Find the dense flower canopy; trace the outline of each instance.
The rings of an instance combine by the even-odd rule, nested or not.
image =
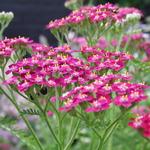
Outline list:
[[[59,98],[65,102],[64,107],[61,107],[60,110],[69,111],[84,103],[87,105],[86,112],[97,112],[108,109],[113,102],[116,106],[126,107],[130,107],[134,104],[143,100],[147,98],[144,93],[144,89],[148,86],[142,84],[130,83],[131,77],[127,75],[112,74],[119,71],[125,67],[127,62],[133,57],[122,52],[110,52],[103,50],[101,50],[97,47],[90,47],[88,46],[82,47],[78,50],[73,50],[67,45],[61,46],[54,48],[46,46],[39,44],[31,44],[34,53],[31,57],[20,60],[14,64],[10,65],[6,73],[12,75],[5,83],[13,86],[22,92],[26,92],[33,87],[38,89],[37,86],[50,88],[53,87],[66,87],[74,84],[77,86],[66,93],[65,93]],[[73,56],[77,53],[80,54],[80,58]],[[52,97],[52,101],[57,98]]]
[[[74,51],[70,47],[66,45],[54,48],[46,46],[39,44],[33,44],[32,46],[34,54],[31,57],[20,60],[16,63],[9,66],[9,68],[6,73],[12,73],[12,77],[5,82],[8,84],[16,85],[19,90],[24,91],[28,90],[31,86],[37,85],[49,87],[62,86],[66,86],[73,83],[83,84],[87,84],[88,82],[97,78],[100,70],[106,71],[104,70],[109,69],[116,71],[118,71],[125,67],[126,62],[132,58],[130,55],[124,53],[118,52],[108,52],[95,47],[83,47],[79,50]],[[74,53],[80,53],[82,58],[82,59],[74,57]]]

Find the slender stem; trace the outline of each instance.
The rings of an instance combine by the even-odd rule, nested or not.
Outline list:
[[[61,139],[62,133],[62,125],[61,114],[57,111],[58,125],[58,134],[59,140],[61,144],[62,147],[62,137]],[[59,94],[57,87],[55,87],[55,90],[56,102],[57,100],[56,104],[56,108],[58,108],[60,107]],[[56,109],[56,110],[57,110],[58,109]]]
[[[28,97],[27,97],[18,91],[14,91],[17,93],[25,99],[28,99]]]
[[[108,146],[108,150],[112,150],[113,139],[112,136],[109,138],[108,144],[107,148]]]
[[[34,138],[39,146],[40,150],[44,150],[44,148],[43,148],[41,143],[35,133],[28,120],[22,115],[21,116],[22,118],[26,124],[28,128],[32,134]]]
[[[119,38],[119,42],[116,49],[117,52],[121,50],[120,49],[123,37],[124,34],[122,32]]]
[[[47,125],[50,132],[58,145],[60,150],[62,150],[61,142],[60,141],[57,137],[53,129],[50,124],[48,119],[47,112],[46,113],[45,108],[43,109],[40,104],[38,100],[38,99],[37,95],[33,93],[32,95],[34,99],[34,102],[33,103],[38,107],[42,114],[42,116],[44,119]]]
[[[72,132],[74,125],[73,127],[74,123],[74,117],[72,117],[70,123],[70,127],[69,131],[67,135],[67,140],[69,140],[72,134]]]
[[[58,120],[58,134],[59,140],[61,144],[61,148],[62,146],[62,124],[61,117],[59,117]]]
[[[131,42],[131,38],[130,36],[124,47],[124,51],[126,52],[130,42]]]
[[[104,144],[105,144],[112,134],[114,130],[118,125],[118,122],[116,122],[112,127],[110,130],[110,131],[107,135],[104,140]]]
[[[118,123],[120,120],[130,109],[127,109],[127,110],[121,113],[121,115],[108,126],[104,133],[99,146],[98,146],[97,150],[102,150],[104,145],[107,141],[113,132],[116,127],[117,127]]]
[[[101,135],[97,132],[95,128],[92,128],[93,132],[98,136],[100,140],[102,139]]]
[[[101,142],[103,141],[101,140],[100,139],[96,149],[97,150],[101,149],[100,148],[100,146],[102,146]]]
[[[104,145],[103,142],[104,142],[102,138],[99,142],[96,150],[102,150]]]
[[[68,150],[72,143],[78,131],[81,120],[80,119],[77,123],[73,133],[72,134],[72,135],[68,143],[64,149],[64,150]]]
[[[61,144],[55,133],[52,128],[50,124],[46,114],[44,114],[44,118],[49,129],[55,140],[59,146],[60,150],[61,148]]]
[[[34,131],[31,126],[29,122],[26,118],[27,117],[24,117],[21,113],[21,111],[14,99],[15,98],[11,98],[2,88],[1,86],[0,89],[5,96],[10,100],[15,107],[19,113],[21,117],[27,126],[29,130],[32,134],[40,149],[40,150],[44,150],[41,143],[40,142]]]
[[[11,102],[15,107],[18,112],[25,123],[29,130],[32,134],[40,149],[40,150],[44,150],[40,141],[34,131],[28,120],[27,120],[25,116],[23,116],[19,107],[17,103],[16,104],[16,100],[12,90],[8,87],[7,88],[9,91],[11,95],[11,96],[8,95],[2,87],[0,87],[0,91],[2,91],[2,92]],[[5,79],[5,73],[4,75],[5,66],[1,68],[2,75],[1,80],[4,81]]]

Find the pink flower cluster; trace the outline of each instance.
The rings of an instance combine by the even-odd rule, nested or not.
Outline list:
[[[142,108],[142,113],[140,112],[139,114],[139,112],[135,114],[137,116],[134,118],[132,118],[128,125],[133,128],[139,131],[144,137],[149,138],[150,138],[150,108],[146,108],[144,112]]]
[[[83,86],[79,86],[63,94],[60,98],[60,100],[64,101],[64,106],[60,107],[60,111],[67,111],[74,110],[78,107],[84,108],[86,112],[98,112],[109,109],[111,104],[115,104],[115,105],[128,108],[141,101],[146,99],[147,97],[144,93],[144,89],[148,87],[142,84],[131,83],[128,81],[132,78],[128,75],[112,74],[102,76],[98,77],[95,81],[90,84]]]
[[[124,48],[128,43],[128,46],[131,46],[137,49],[143,49],[148,53],[150,53],[149,51],[150,47],[150,42],[144,42],[144,37],[143,33],[134,33],[136,34],[125,35],[123,36],[121,44],[121,48]],[[114,48],[116,48],[119,43],[120,42],[116,39],[115,38],[110,41],[109,41],[104,37],[103,36],[99,38],[97,44],[95,45],[101,49]],[[87,42],[85,38],[83,37],[78,37],[80,38],[75,37],[77,38],[72,39],[72,42],[76,44],[77,44],[82,47],[87,45]]]
[[[130,40],[131,41],[137,41],[144,40],[143,34],[141,33],[136,33],[134,34],[128,35],[124,35],[123,38],[122,42],[126,43],[127,42]]]
[[[131,56],[124,53],[118,52],[109,52],[102,50],[97,49],[99,48],[93,47],[83,47],[79,50],[74,51],[67,45],[62,46],[54,48],[46,46],[39,44],[32,44],[31,46],[33,50],[34,54],[30,58],[26,58],[17,62],[17,63],[10,65],[6,73],[8,74],[12,73],[12,77],[5,82],[8,84],[14,85],[21,91],[26,91],[31,87],[37,85],[49,87],[60,86],[66,86],[73,83],[86,84],[90,81],[96,79],[100,70],[109,69],[117,71],[123,68],[128,60],[131,59]],[[76,58],[71,54],[75,52],[80,52],[83,56],[86,55],[86,60],[82,59]]]
[[[133,44],[133,47],[139,49],[139,48],[142,49],[140,48],[146,49],[148,48],[148,44],[144,43],[146,44],[143,43],[144,39],[144,37],[142,33],[134,33],[136,34],[125,35],[123,36],[121,44],[121,48],[124,48],[128,42],[128,46],[132,46]],[[119,43],[120,42],[116,39],[112,39],[110,42],[105,39],[105,37],[100,37],[98,41],[97,46],[101,48],[101,49],[105,49],[111,47],[115,47],[113,48],[117,47],[117,46]]]
[[[9,84],[15,86],[18,90],[24,92],[26,91],[30,88],[37,85],[41,86],[50,87],[61,86],[65,87],[70,84],[74,83],[83,84],[87,83],[90,80],[94,80],[97,76],[97,75],[90,71],[90,67],[82,60],[78,58],[74,58],[71,53],[72,53],[72,51],[69,46],[62,46],[54,48],[53,49],[50,47],[48,52],[47,49],[49,47],[44,47],[43,51],[41,51],[41,44],[39,48],[38,49],[36,44],[36,49],[34,49],[34,51],[38,51],[37,53],[32,55],[32,57],[21,60],[16,63],[9,66],[9,68],[6,73],[9,74],[11,73],[13,75],[4,83]]]
[[[60,99],[65,102],[65,106],[60,108],[60,110],[68,111],[75,108],[80,105],[86,104],[87,106],[85,112],[97,112],[108,109],[113,102],[116,106],[126,107],[130,107],[134,104],[143,100],[147,98],[144,93],[144,89],[148,86],[141,84],[130,83],[129,80],[131,79],[128,75],[112,74],[109,73],[115,71],[115,73],[125,67],[128,60],[132,59],[132,56],[121,52],[110,52],[100,49],[96,47],[89,47],[85,46],[78,50],[73,50],[67,45],[61,46],[54,48],[46,46],[39,44],[31,44],[34,54],[29,58],[25,58],[9,66],[9,68],[6,73],[13,75],[4,83],[10,85],[22,92],[28,92],[28,90],[33,88],[38,90],[44,87],[50,88],[53,87],[62,87],[65,91],[69,85],[76,85],[76,87],[66,93],[62,95]],[[82,58],[77,58],[72,55],[76,52],[80,54]],[[52,101],[56,100],[53,96]]]
[[[93,6],[89,6],[83,7],[78,10],[73,11],[70,15],[64,18],[55,20],[56,21],[51,21],[47,26],[48,29],[56,29],[62,27],[68,26],[69,25],[73,25],[81,23],[87,19],[92,23],[97,23],[102,21],[106,21],[106,20],[110,22],[116,19],[115,16],[115,12],[117,8],[117,7],[109,3],[108,3],[104,5]]]
[[[125,19],[128,14],[138,14],[139,16],[143,16],[143,14],[139,9],[132,7],[125,7],[123,8],[119,8],[117,15],[118,20],[122,20]]]
[[[87,47],[82,47],[79,51],[82,55],[85,59],[86,57],[87,63],[89,63],[90,66],[91,64],[91,69],[95,71],[107,70],[110,69],[116,71],[118,71],[125,67],[125,63],[126,64],[128,60],[132,59],[132,56],[122,52],[110,52],[103,50],[101,50],[97,47],[91,47],[85,46]]]
[[[32,41],[27,38],[21,37],[17,37],[19,38],[12,38],[8,39],[10,38],[5,38],[5,39],[0,41],[0,57],[5,57],[3,58],[7,57],[10,57],[13,51],[15,51],[15,46],[20,45],[27,45],[32,43]]]
[[[56,19],[56,20],[50,22],[47,26],[48,29],[57,29],[63,27],[65,27],[69,25],[74,25],[83,23],[83,21],[88,20],[91,22],[89,23],[97,23],[102,22],[111,24],[113,22],[117,21],[121,21],[129,14],[131,14],[135,13],[140,15],[140,16],[142,15],[141,11],[135,8],[119,8],[115,5],[108,3],[107,3],[103,5],[102,4],[97,6],[86,6],[82,7],[78,10],[73,11],[73,12],[66,17],[60,19]]]
[[[145,51],[147,55],[148,58],[150,58],[150,41],[145,41],[140,44],[140,49]]]

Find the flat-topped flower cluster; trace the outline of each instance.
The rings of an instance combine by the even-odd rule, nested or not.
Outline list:
[[[12,77],[6,83],[16,85],[20,91],[25,91],[34,85],[38,85],[51,87],[56,86],[67,86],[68,84],[75,83],[84,84],[88,83],[88,81],[96,79],[100,70],[107,71],[107,69],[112,69],[110,70],[118,71],[124,67],[126,62],[131,59],[131,56],[124,53],[118,52],[114,52],[114,53],[101,50],[95,47],[84,47],[79,50],[74,51],[67,45],[54,48],[40,45],[42,44],[33,44],[32,46],[34,54],[31,57],[21,60],[14,64],[10,65],[8,70],[7,70],[6,74],[12,73]],[[72,55],[76,52],[81,53],[82,59],[77,58]],[[42,47],[42,52],[41,50]]]
[[[57,29],[71,25],[78,25],[82,23],[86,20],[90,21],[90,23],[97,23],[101,22],[109,24],[112,24],[116,22],[121,22],[125,20],[127,16],[127,15],[132,14],[130,15],[134,14],[138,15],[140,17],[142,16],[142,12],[139,10],[135,8],[120,8],[115,5],[108,3],[104,4],[106,5],[90,6],[88,6],[82,7],[78,10],[73,11],[67,16],[63,18],[54,20],[55,21],[51,21],[47,26],[48,29]]]
[[[132,106],[136,103],[146,99],[147,98],[144,93],[143,89],[147,88],[144,84],[129,83],[130,77],[126,75],[115,74],[117,75],[111,74],[107,75],[104,75],[98,78],[93,82],[87,85],[83,86],[76,87],[73,89],[63,94],[60,98],[61,100],[65,102],[64,106],[59,109],[62,111],[68,111],[73,110],[77,108],[77,106],[84,106],[86,112],[98,112],[109,109],[111,104],[116,104],[114,105],[125,107],[127,108]]]
[[[34,53],[31,57],[20,60],[14,64],[10,65],[6,73],[12,75],[5,83],[10,85],[14,87],[18,90],[22,92],[28,92],[28,90],[34,87],[37,90],[43,87],[50,88],[57,87],[61,87],[68,93],[64,93],[60,98],[60,100],[63,100],[65,105],[59,108],[60,110],[69,111],[76,108],[77,106],[81,106],[81,108],[84,103],[87,106],[85,110],[87,112],[97,112],[108,109],[112,103],[118,106],[126,107],[130,107],[134,104],[143,100],[147,98],[144,93],[144,89],[148,87],[142,84],[130,83],[131,77],[127,75],[118,74],[119,71],[125,67],[127,62],[133,57],[122,52],[110,52],[100,49],[96,47],[90,47],[86,46],[78,50],[73,50],[67,45],[61,46],[54,48],[46,46],[39,44],[32,44],[33,53]],[[67,88],[70,84],[74,87],[69,92]],[[75,52],[76,53],[80,54],[80,59],[74,56]],[[52,97],[52,102],[57,98]]]

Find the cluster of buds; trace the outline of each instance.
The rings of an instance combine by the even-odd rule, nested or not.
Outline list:
[[[134,112],[135,117],[131,119],[131,123],[130,121],[128,125],[134,129],[139,131],[144,137],[149,138],[150,138],[150,108],[148,107],[144,107],[144,109],[137,108],[138,111]]]
[[[14,17],[14,14],[11,12],[6,12],[2,11],[1,13],[0,11],[0,39],[4,38],[3,37],[3,33],[4,31],[8,26],[10,22],[11,22]]]
[[[115,31],[125,30],[125,33],[132,25],[132,29],[133,31],[133,26],[139,23],[140,19],[142,18],[143,14],[139,9],[130,7],[123,7],[125,8],[120,8],[119,7],[118,12],[116,16],[117,16],[117,20],[114,27]]]
[[[66,0],[64,6],[65,4],[65,7],[70,9],[73,10],[80,8],[83,4],[85,0]],[[86,1],[87,1],[88,0],[86,0]]]
[[[3,25],[8,25],[9,22],[13,19],[14,15],[12,12],[6,12],[2,11],[4,12],[0,12],[0,24]]]

